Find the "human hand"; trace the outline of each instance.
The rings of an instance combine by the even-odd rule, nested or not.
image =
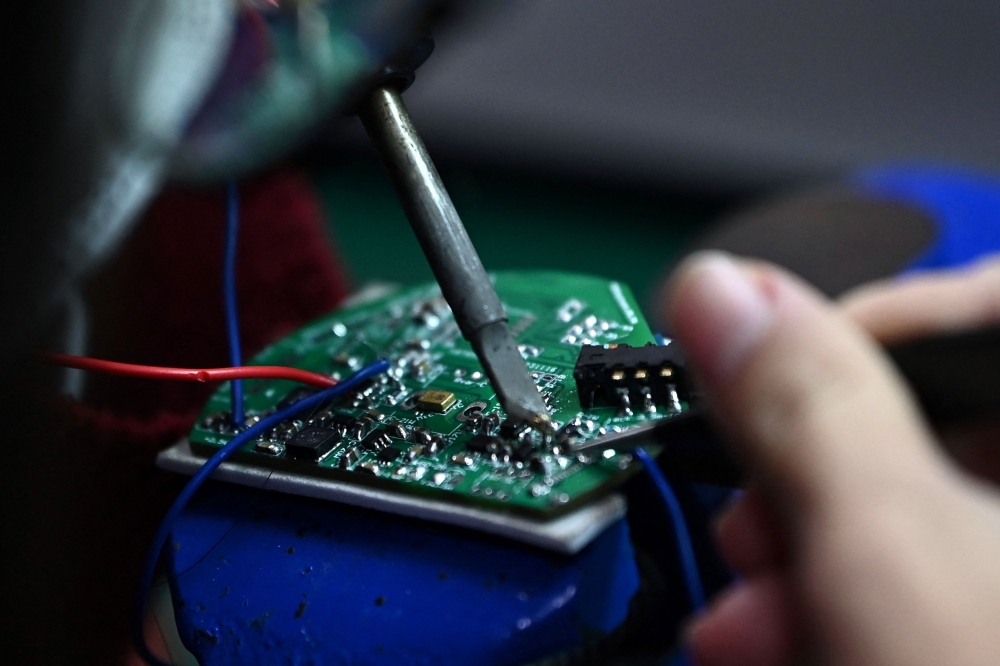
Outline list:
[[[913,339],[989,327],[1000,324],[1000,255],[995,255],[962,270],[928,272],[902,280],[891,279],[863,285],[843,295],[840,304],[845,313],[883,345],[891,345]],[[1000,484],[1000,413],[992,419],[953,426],[938,434],[946,449],[967,470]]]
[[[719,547],[743,579],[691,625],[688,635],[691,652],[699,666],[772,666],[808,659],[830,664],[897,665],[996,663],[1000,643],[1000,494],[954,467],[927,428],[906,389],[864,325],[883,342],[986,322],[992,315],[976,303],[988,302],[993,268],[944,280],[915,281],[896,287],[874,287],[848,297],[840,308],[778,268],[713,254],[688,260],[673,279],[667,311],[675,337],[685,346],[715,419],[751,472],[751,487],[719,522]],[[938,300],[925,301],[921,289],[940,290]],[[903,327],[889,302],[912,323]],[[930,315],[937,302],[952,314]],[[902,307],[904,298],[920,307]]]

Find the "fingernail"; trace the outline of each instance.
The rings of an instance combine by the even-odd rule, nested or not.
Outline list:
[[[749,271],[736,263],[729,255],[719,252],[704,252],[691,256],[678,271],[670,307],[671,324],[678,338],[705,379],[711,383],[725,382],[733,377],[746,358],[766,334],[774,318],[772,303]]]

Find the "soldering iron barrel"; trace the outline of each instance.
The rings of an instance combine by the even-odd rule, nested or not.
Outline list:
[[[388,171],[394,187],[446,299],[464,336],[470,340],[477,331],[493,323],[507,320],[507,316],[484,267],[425,147],[411,122],[399,92],[390,87],[383,87],[376,90],[362,107],[360,116]]]
[[[546,405],[534,383],[507,324],[507,316],[486,271],[426,150],[410,119],[399,92],[389,85],[375,90],[361,108],[359,115],[389,174],[395,189],[444,295],[465,338],[470,341],[508,416],[533,423],[547,431],[551,426]]]

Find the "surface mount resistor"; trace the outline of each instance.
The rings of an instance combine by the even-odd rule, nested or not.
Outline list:
[[[408,440],[410,436],[410,433],[406,426],[397,421],[390,421],[385,426],[385,431],[393,438],[404,440]]]
[[[356,446],[347,450],[342,454],[338,463],[338,467],[342,469],[348,469],[357,463],[360,458],[361,452]]]

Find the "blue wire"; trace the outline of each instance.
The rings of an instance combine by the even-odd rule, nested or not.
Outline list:
[[[239,218],[239,203],[238,188],[235,181],[230,181],[227,186],[227,226],[225,250],[223,286],[225,310],[230,356],[230,366],[237,367],[242,365],[242,360],[236,292],[236,265]],[[230,384],[231,396],[231,414],[233,426],[244,426],[243,389],[242,380],[232,380]]]
[[[707,605],[701,577],[689,530],[678,499],[652,457],[643,448],[636,448],[634,452],[653,481],[671,518],[688,595],[693,610],[700,611]]]
[[[133,618],[133,640],[140,657],[150,664],[157,666],[169,666],[153,655],[146,643],[143,629],[145,612],[160,554],[168,541],[174,524],[193,496],[201,486],[222,463],[243,447],[282,422],[355,388],[372,377],[387,371],[390,367],[387,361],[379,360],[363,368],[335,386],[331,387],[298,402],[263,419],[236,436],[204,463],[179,494],[163,518],[147,552],[141,575],[139,591]]]

